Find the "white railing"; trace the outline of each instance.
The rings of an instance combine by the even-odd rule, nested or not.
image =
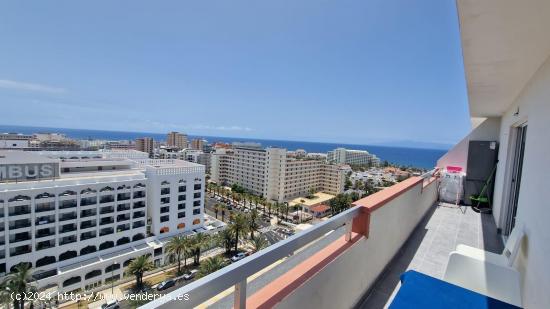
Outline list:
[[[192,308],[197,306],[217,295],[233,285],[235,287],[234,298],[234,308],[246,308],[246,300],[247,278],[279,260],[294,253],[295,251],[321,237],[330,231],[346,226],[346,240],[351,241],[351,225],[352,221],[361,211],[361,207],[353,207],[328,220],[273,245],[256,253],[251,256],[195,281],[139,308],[146,309],[161,308],[165,309],[172,308]],[[183,301],[183,295],[189,295],[188,300]]]

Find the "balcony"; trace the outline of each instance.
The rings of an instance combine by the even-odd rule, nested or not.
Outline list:
[[[367,292],[378,283],[378,279],[408,239],[416,240],[436,236],[439,230],[429,231],[430,226],[444,227],[433,219],[443,223],[454,220],[437,209],[437,198],[436,183],[429,173],[421,177],[413,177],[354,203],[356,206],[291,237],[277,243],[255,254],[196,281],[173,292],[180,295],[187,293],[194,296],[187,305],[191,307],[203,305],[209,306],[242,308],[271,307],[275,304],[281,308],[314,308],[350,308],[368,297]],[[163,304],[163,308],[178,308],[178,302],[164,299],[150,302],[143,308],[154,308]],[[464,222],[456,220],[454,226],[475,231],[466,225],[466,221],[474,227],[476,215],[468,214],[461,217]],[[444,237],[456,231],[448,227],[449,231],[441,237],[449,251],[462,238]],[[433,251],[433,260],[445,256],[448,252]],[[419,252],[419,257],[427,258],[428,247]],[[239,293],[217,295],[228,288]],[[260,276],[269,279],[256,282],[250,276]],[[426,233],[423,219],[431,222]],[[457,208],[448,210],[459,216],[461,212]]]
[[[107,203],[114,202],[114,196],[112,195],[108,195],[106,196],[102,196],[100,199],[100,203]]]
[[[38,242],[36,245],[36,249],[37,251],[51,248],[55,247],[55,240],[50,240],[46,241]]]
[[[75,200],[64,200],[59,202],[59,209],[63,209],[76,207],[77,205],[77,201]]]
[[[77,218],[77,216],[75,212],[73,212],[71,213],[61,214],[59,217],[59,221],[62,221],[73,220]]]
[[[17,206],[15,207],[10,207],[8,212],[9,216],[15,216],[27,214],[30,214],[31,211],[30,206]]]
[[[97,197],[89,197],[85,198],[82,198],[80,202],[80,205],[83,206],[88,206],[97,204]]]
[[[145,202],[141,201],[137,202],[136,201],[133,205],[133,208],[136,209],[142,208],[145,207]]]
[[[77,230],[77,228],[76,224],[68,224],[64,225],[59,228],[59,232],[60,234],[63,233],[72,232]]]
[[[117,196],[117,200],[120,201],[129,200],[131,198],[131,194],[129,193],[119,193]]]
[[[46,203],[37,203],[35,208],[35,212],[38,213],[42,212],[51,211],[55,210],[55,202],[48,202]]]
[[[41,238],[55,235],[55,228],[51,227],[53,228],[45,229],[43,229],[37,230],[35,237],[36,238]]]
[[[131,207],[129,203],[124,203],[126,204],[121,204],[117,205],[117,210],[118,212],[130,210]]]
[[[134,192],[133,197],[135,199],[140,198],[144,198],[145,196],[145,191],[136,191],[138,192]]]

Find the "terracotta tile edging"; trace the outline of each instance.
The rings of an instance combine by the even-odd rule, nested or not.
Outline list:
[[[354,233],[350,241],[346,241],[344,236],[343,236],[310,257],[273,281],[249,297],[246,304],[247,308],[259,308],[263,309],[272,308],[318,273],[324,268],[361,239],[363,235]]]
[[[423,178],[419,177],[411,177],[392,186],[386,188],[371,195],[354,202],[353,205],[366,207],[371,212],[376,210],[410,189],[415,186],[419,183],[423,182]]]
[[[352,226],[353,235],[350,241],[345,241],[345,235],[332,243],[273,281],[252,295],[247,300],[247,308],[259,308],[263,309],[272,308],[314,276],[363,237],[368,237],[370,221],[370,214],[397,197],[424,181],[422,177],[412,177],[353,203],[353,206],[363,208],[358,216],[354,218]],[[436,178],[432,177],[428,184],[432,183]]]

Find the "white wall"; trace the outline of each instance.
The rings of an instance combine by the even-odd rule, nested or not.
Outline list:
[[[500,118],[486,118],[481,120],[481,122],[476,121],[472,121],[474,124],[471,132],[463,139],[458,143],[442,157],[437,161],[437,166],[443,168],[447,166],[457,166],[462,167],[463,171],[466,171],[468,151],[469,147],[469,141],[474,140],[483,140],[488,141],[499,140],[500,126]]]
[[[437,199],[436,182],[432,182],[429,186],[422,190],[422,183],[420,183],[373,212],[371,216],[369,238],[363,238],[356,243],[282,301],[276,308],[317,308],[321,309],[350,308],[354,306],[371,286],[389,262],[408,238],[413,230]]]
[[[525,223],[526,231],[526,237],[522,245],[520,256],[516,262],[518,268],[522,274],[522,283],[523,304],[525,308],[550,308],[550,294],[547,290],[550,286],[550,232],[549,228],[550,214],[550,200],[548,196],[548,189],[550,170],[550,60],[549,57],[526,86],[513,105],[502,118],[501,138],[500,166],[509,163],[509,153],[508,144],[511,126],[527,120],[528,124],[523,170],[518,204],[517,221]],[[495,216],[498,224],[502,224],[501,216],[503,203],[507,198],[507,172],[501,167],[497,173],[495,196]]]

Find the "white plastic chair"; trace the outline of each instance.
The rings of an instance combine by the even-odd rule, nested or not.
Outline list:
[[[524,229],[522,224],[517,224],[514,228],[509,236],[502,254],[497,254],[485,251],[481,249],[461,244],[458,245],[455,252],[459,254],[485,262],[503,266],[512,267],[515,260],[518,254],[521,242],[525,234]]]

